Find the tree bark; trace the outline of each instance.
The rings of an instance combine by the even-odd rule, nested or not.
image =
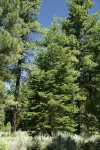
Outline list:
[[[80,135],[81,133],[81,101],[79,100],[77,100],[77,106],[79,110],[77,114],[77,117],[75,118],[78,118],[77,121],[78,119],[77,123],[76,134]],[[81,70],[79,69],[81,69],[80,64],[80,60],[81,56],[79,54],[77,57],[78,61],[79,61],[77,66],[76,67],[77,69],[80,73],[81,75]],[[81,85],[80,87],[81,83],[81,79],[80,81],[81,77],[82,76],[80,75],[77,80],[77,83],[79,83],[79,87],[81,88]],[[77,34],[77,38],[80,42],[79,34],[80,35],[80,29],[78,34],[78,32],[77,31],[78,36]],[[80,48],[81,47],[77,48],[80,49]]]
[[[17,71],[16,76],[17,74],[16,80],[15,87],[14,100],[16,103],[14,107],[13,106],[12,119],[12,125],[11,123],[12,127],[11,125],[11,131],[12,133],[16,132],[17,128],[17,123],[18,109],[18,103],[19,91],[20,85],[21,73],[21,69],[22,59],[20,59],[19,61],[18,59],[17,67]]]

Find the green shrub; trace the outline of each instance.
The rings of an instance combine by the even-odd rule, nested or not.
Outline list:
[[[85,143],[82,145],[81,144],[81,149],[84,150],[100,150],[100,139],[96,139],[95,141],[89,141]]]
[[[95,142],[95,150],[100,150],[100,138],[98,138]]]
[[[0,135],[1,141],[3,141],[1,144],[0,150],[27,150],[27,149],[31,148],[32,144],[32,137],[27,134],[29,133],[25,132],[19,131],[17,132],[13,135],[8,135],[8,132],[2,132]],[[8,148],[9,146],[9,149]]]
[[[51,144],[47,146],[47,149],[50,150],[55,150],[53,149],[58,150],[77,150],[77,142],[76,144],[75,140],[71,139],[71,137],[64,138],[60,135],[59,135],[55,138],[54,138]]]
[[[19,131],[15,133],[16,134],[11,136],[9,142],[8,140],[8,144],[11,149],[9,150],[24,150],[22,149],[26,150],[32,146],[32,137],[27,134],[29,133],[25,132]]]
[[[38,139],[34,138],[31,150],[40,150],[40,144]]]
[[[42,134],[35,136],[33,139],[33,146],[32,150],[45,150],[45,149],[47,146],[48,145],[51,143],[52,143],[52,138],[54,138],[46,135],[40,135]]]
[[[89,138],[82,138],[81,136],[70,134],[62,134],[58,135],[54,137],[53,138],[51,143],[47,145],[47,147],[43,150],[100,150],[100,137],[96,135],[93,136]]]
[[[6,144],[2,141],[0,141],[0,150],[10,150],[7,145],[8,144]]]
[[[10,133],[11,131],[11,123],[9,121],[5,127],[5,132],[6,132]]]

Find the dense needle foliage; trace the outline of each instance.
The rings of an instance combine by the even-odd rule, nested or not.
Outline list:
[[[73,132],[79,134],[91,134],[96,132],[100,132],[100,13],[89,14],[89,11],[93,5],[92,0],[67,0],[66,3],[69,10],[69,15],[65,18],[55,18],[49,28],[41,29],[37,18],[39,9],[41,5],[41,0],[1,0],[0,3],[0,130],[5,129],[3,128],[10,120],[11,126],[11,131],[14,132],[19,129],[30,131],[34,134],[41,132],[51,134],[60,131],[64,131]],[[31,38],[42,32],[41,41],[36,38],[36,42]],[[6,89],[7,82],[9,86],[9,90]]]

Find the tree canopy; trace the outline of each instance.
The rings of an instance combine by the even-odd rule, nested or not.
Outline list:
[[[42,0],[4,0],[0,2],[0,113],[0,129],[10,121],[12,133],[19,129],[31,131],[35,134],[40,132],[47,133],[50,135],[58,131],[66,131],[73,132],[78,134],[100,132],[100,61],[100,11],[93,14],[88,13],[94,3],[90,0],[67,0],[66,2],[69,12],[68,16],[65,18],[54,18],[49,28],[41,28],[38,19],[39,10],[42,4]],[[37,38],[33,41],[32,37],[37,37],[35,36],[41,34],[41,39]],[[9,90],[4,86],[8,83],[9,85]]]

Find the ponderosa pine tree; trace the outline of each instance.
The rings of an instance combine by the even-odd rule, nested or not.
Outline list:
[[[100,31],[100,20],[98,20],[96,24],[93,28],[92,31],[91,30],[93,36],[89,37],[88,41],[90,42],[88,43],[91,43],[90,47],[93,52],[94,52],[94,60],[97,64],[98,63],[97,67],[96,67],[91,71],[90,78],[91,79],[90,84],[88,81],[87,86],[89,83],[89,86],[91,90],[89,94],[89,96],[90,100],[88,101],[86,106],[87,114],[87,128],[90,132],[95,131],[99,131],[100,133],[100,33],[99,35]]]
[[[9,77],[11,77],[11,76],[10,72],[12,68],[11,66],[13,63],[14,61],[15,63],[17,59],[18,61],[19,56],[20,55],[18,55],[22,48],[23,48],[21,40],[18,39],[17,36],[15,36],[11,34],[11,29],[13,34],[13,30],[14,31],[12,27],[14,26],[16,21],[18,17],[15,13],[17,10],[16,5],[14,8],[14,5],[10,5],[10,2],[6,0],[3,1],[0,1],[0,78],[1,80],[7,82],[5,81],[9,81]]]
[[[26,0],[22,0],[24,1],[18,0],[13,0],[15,1],[9,0],[5,0],[0,2],[0,30],[1,34],[0,37],[1,41],[0,44],[1,54],[0,58],[2,58],[1,61],[2,62],[0,67],[3,69],[1,70],[3,74],[6,74],[4,70],[7,69],[7,71],[10,70],[14,73],[15,76],[14,79],[15,84],[14,101],[18,103],[17,104],[13,106],[12,128],[12,132],[16,131],[16,122],[18,110],[18,104],[19,90],[21,79],[22,70],[26,68],[25,65],[24,66],[27,56],[30,56],[30,51],[34,49],[34,43],[33,45],[31,41],[30,43],[29,37],[31,32],[35,32],[38,30],[39,26],[39,24],[37,20],[37,12],[40,7],[41,3],[41,0],[32,0],[34,1]]]
[[[14,5],[10,5],[10,2],[6,0],[2,1],[0,1],[0,11],[1,9],[0,14],[0,79],[2,84],[5,84],[5,82],[9,82],[11,81],[13,77],[11,72],[12,68],[12,64],[16,63],[17,59],[18,61],[19,56],[20,55],[18,55],[22,48],[23,48],[21,40],[16,37],[18,36],[13,36],[13,30],[11,34],[11,31],[12,27],[16,24],[13,23],[17,22],[14,20],[17,20],[18,17],[14,12],[15,9],[15,13],[17,9],[15,5],[15,8]],[[1,96],[1,101],[3,101],[3,105],[5,103],[6,103],[6,100]],[[2,86],[1,86],[2,88],[4,87]],[[3,93],[4,95],[6,94],[4,93]],[[5,101],[4,103],[4,99]]]
[[[79,91],[79,88],[77,83],[75,83],[79,75],[79,71],[75,70],[75,66],[78,62],[76,56],[77,56],[79,52],[76,48],[76,45],[78,45],[78,43],[75,39],[73,35],[67,37],[64,32],[63,34],[61,31],[56,21],[54,21],[51,26],[45,33],[43,41],[41,43],[42,48],[40,48],[40,53],[38,53],[36,58],[35,61],[35,65],[32,73],[30,76],[28,84],[30,93],[29,92],[28,98],[29,102],[27,111],[25,112],[24,113],[24,120],[26,116],[26,122],[30,122],[29,123],[30,130],[32,130],[36,132],[41,132],[48,133],[50,136],[52,132],[61,131],[67,131],[74,132],[75,130],[76,125],[77,125],[74,119],[75,114],[79,111],[76,105],[78,99],[80,98],[84,99]]]
[[[78,47],[75,48],[78,49],[80,53],[77,57],[78,61],[79,60],[76,66],[76,69],[80,72],[80,76],[77,80],[77,83],[79,83],[80,90],[84,95],[86,98],[86,102],[82,102],[79,98],[77,105],[80,111],[79,112],[77,115],[78,125],[77,129],[77,133],[80,134],[82,130],[83,127],[84,129],[85,119],[85,115],[87,114],[86,118],[89,116],[87,111],[86,110],[85,105],[87,105],[88,101],[90,104],[93,100],[94,102],[93,97],[97,98],[96,97],[96,92],[95,94],[96,86],[95,84],[94,86],[94,81],[96,69],[98,65],[98,60],[96,60],[97,55],[99,50],[100,41],[98,38],[94,39],[94,37],[98,36],[99,32],[99,25],[97,24],[100,24],[98,19],[99,17],[99,13],[94,13],[96,14],[89,15],[89,11],[92,6],[93,6],[93,2],[90,0],[73,0],[69,1],[70,0],[67,1],[67,5],[69,8],[69,14],[68,18],[62,19],[62,29],[66,34],[66,36],[74,35],[77,40],[79,44]],[[95,118],[94,116],[93,119]]]
[[[3,131],[4,123],[5,117],[5,113],[4,112],[5,108],[6,104],[5,106],[6,100],[5,101],[6,98],[6,94],[5,96],[6,90],[4,83],[4,81],[3,83],[0,79],[0,131]]]

